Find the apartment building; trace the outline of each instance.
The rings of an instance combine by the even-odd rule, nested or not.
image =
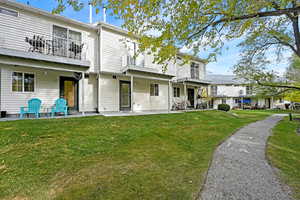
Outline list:
[[[226,104],[230,105],[231,109],[243,109],[260,108],[269,109],[276,108],[278,104],[283,103],[283,99],[279,97],[273,97],[271,96],[262,98],[257,96],[253,90],[253,87],[244,80],[237,78],[233,75],[207,74],[206,78],[212,81],[209,87],[209,92],[211,97],[210,106],[212,108],[217,109],[219,104]]]
[[[185,108],[195,108],[204,88],[208,88],[208,81],[204,81],[206,70],[205,62],[193,56],[189,63],[181,64],[183,55],[179,53],[177,62],[170,62],[165,72],[161,65],[153,63],[153,56],[146,53],[137,54],[139,46],[135,39],[129,37],[127,32],[115,26],[101,22],[94,24],[88,24],[80,22],[61,16],[52,14],[17,2],[2,0],[0,4],[0,106],[0,110],[12,115],[18,114],[21,106],[26,106],[29,99],[38,98],[42,100],[42,113],[48,112],[56,99],[61,97],[67,100],[70,113],[75,112],[148,111],[171,110],[175,102],[181,101],[185,102]]]

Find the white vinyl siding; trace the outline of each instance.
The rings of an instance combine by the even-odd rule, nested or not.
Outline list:
[[[40,69],[36,69],[25,67],[17,67],[6,65],[0,64],[1,74],[0,80],[1,90],[1,106],[0,110],[9,112],[7,114],[18,114],[21,106],[26,106],[29,99],[34,98],[38,98],[42,100],[42,105],[49,108],[49,107],[53,106],[54,102],[59,96],[59,80],[60,76],[73,77],[73,72],[67,72],[50,70]],[[12,72],[19,72],[31,74],[35,74],[35,88],[33,92],[13,92],[12,87]],[[97,104],[97,82],[95,76],[90,76],[90,78],[85,80],[85,92],[84,90],[85,97],[84,99],[85,103],[84,107],[85,111],[95,111]],[[81,102],[82,94],[81,83],[79,86],[79,103]],[[79,106],[83,106],[80,103]]]
[[[102,59],[102,65],[101,70],[111,72],[115,72],[119,73],[126,65],[131,63],[125,63],[126,57],[129,56],[134,56],[137,51],[137,45],[130,41],[126,36],[114,31],[109,30],[106,28],[102,28],[102,44],[103,42],[102,51],[103,52]],[[153,63],[153,55],[148,55],[146,51],[145,53],[138,54],[138,55],[135,61],[130,62],[140,67],[144,66],[146,68],[152,68],[158,73],[165,74],[163,73],[175,75],[176,71],[175,70],[175,66],[171,61],[164,73],[162,65],[157,64]]]
[[[0,48],[4,48],[22,51],[28,52],[30,48],[30,44],[24,41],[26,37],[33,38],[34,35],[43,37],[46,39],[52,40],[53,26],[54,25],[69,29],[78,33],[81,33],[82,43],[84,43],[82,57],[91,62],[91,65],[89,71],[93,72],[97,70],[94,66],[98,66],[97,61],[98,51],[97,34],[95,30],[85,28],[63,22],[47,17],[35,14],[22,10],[15,10],[19,12],[19,17],[14,17],[0,13]],[[12,8],[7,7],[8,10]]]

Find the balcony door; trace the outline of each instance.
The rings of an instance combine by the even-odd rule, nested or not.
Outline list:
[[[60,77],[60,98],[62,98],[66,99],[69,110],[78,111],[78,80],[72,77]]]
[[[130,111],[131,109],[131,83],[128,81],[120,81],[120,88],[119,92],[120,98],[120,110],[123,111]]]

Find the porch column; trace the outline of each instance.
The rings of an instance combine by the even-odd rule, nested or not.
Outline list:
[[[209,86],[205,87],[206,91],[206,99],[207,97],[206,101],[207,105],[207,109],[211,109],[209,107],[209,102],[208,98],[209,100],[208,93],[208,87]]]
[[[270,109],[273,109],[274,101],[274,97],[272,95],[271,100],[271,104],[270,102],[271,106],[270,104]]]
[[[242,96],[241,98],[241,105],[242,111],[244,108],[244,101]]]
[[[84,74],[85,76],[84,72],[82,72],[82,76],[81,81],[82,79],[81,83],[82,82],[81,86],[82,88],[82,95],[81,93],[82,97],[82,102],[81,100],[82,107],[81,105],[82,109],[81,107],[82,113],[82,115],[85,115],[84,100],[85,100],[84,96],[85,96],[84,90],[85,92],[84,83],[84,78],[85,80]]]
[[[97,94],[98,92],[97,96],[98,94],[98,112],[100,112],[101,103],[100,96],[101,98],[100,92],[101,90],[100,79],[101,81],[100,77],[100,73],[98,73],[98,80],[97,78],[98,85]]]
[[[185,111],[187,108],[187,89],[186,84],[187,83],[183,82],[184,88],[184,105]]]
[[[133,79],[133,75],[131,75],[131,85],[130,83],[131,89],[130,88],[131,94],[131,112],[133,112],[133,105],[134,97],[133,86],[134,84]]]
[[[171,104],[170,106],[171,102],[171,96],[170,96],[172,92],[171,93],[172,89],[171,86],[171,82],[169,79],[168,84],[168,112],[170,112],[170,110]]]

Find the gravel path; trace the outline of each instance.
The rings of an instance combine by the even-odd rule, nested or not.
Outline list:
[[[200,200],[291,200],[290,195],[290,191],[288,187],[281,184],[274,171],[265,158],[266,141],[276,123],[282,119],[282,115],[274,115],[264,120],[253,123],[243,128],[238,131],[226,141],[217,148],[210,168],[208,172],[206,181],[201,196]]]

